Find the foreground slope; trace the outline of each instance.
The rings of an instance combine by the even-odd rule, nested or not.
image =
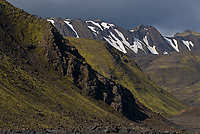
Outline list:
[[[93,100],[91,100],[87,97],[78,93],[78,89],[74,86],[71,81],[64,77],[52,71],[44,70],[43,71],[39,70],[35,75],[31,72],[27,72],[27,69],[33,69],[26,66],[20,67],[16,67],[17,63],[13,62],[10,58],[1,53],[0,76],[0,89],[1,93],[0,97],[1,101],[0,106],[0,129],[15,129],[30,128],[28,129],[37,128],[54,128],[63,127],[72,128],[83,127],[97,123],[103,124],[111,122],[115,123],[120,122],[123,120],[129,122],[119,114],[112,110],[112,108],[107,106],[101,102]]]
[[[137,99],[147,107],[167,117],[175,115],[182,109],[187,107],[187,106],[167,92],[161,88],[155,83],[149,79],[150,78],[145,75],[144,75],[138,66],[131,60],[125,55],[104,42],[86,39],[71,38],[67,38],[72,45],[76,46],[76,47],[86,60],[94,69],[98,71],[103,75],[108,78],[110,78],[126,87],[127,88],[134,94]]]
[[[4,0],[0,0],[0,56],[1,60],[0,67],[0,93],[0,121],[1,129],[46,128],[66,127],[67,128],[83,128],[87,126],[95,124],[99,125],[124,126],[129,126],[132,121],[140,121],[148,119],[159,125],[169,126],[170,131],[172,127],[166,119],[147,108],[137,100],[127,88],[120,84],[105,77],[94,70],[91,67],[78,52],[76,48],[69,43],[68,40],[64,39],[54,27],[44,19],[42,20],[34,18],[34,16],[14,7]]]
[[[46,20],[41,20],[35,19],[33,15],[30,15],[25,12],[14,7],[5,1],[1,0],[0,3],[0,57],[1,60],[0,65],[0,124],[1,129],[41,128],[64,127],[71,128],[76,127],[84,127],[96,123],[105,125],[112,124],[119,122],[125,125],[129,120],[125,118],[111,107],[101,101],[97,101],[88,97],[84,93],[80,94],[81,91],[75,86],[72,78],[62,75],[59,71],[55,71],[55,67],[53,65],[53,60],[57,60],[59,59],[54,59],[56,54],[62,54],[58,48],[59,47],[64,45],[69,52],[65,51],[66,55],[73,56],[75,60],[80,60],[72,54],[76,49],[73,47],[65,40],[57,32]]]

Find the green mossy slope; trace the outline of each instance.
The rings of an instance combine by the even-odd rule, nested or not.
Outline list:
[[[1,52],[0,53],[1,62],[0,65],[0,106],[0,128],[3,129],[7,128],[11,129],[24,128],[46,128],[65,127],[69,128],[78,127],[84,127],[88,125],[92,125],[94,123],[104,124],[107,120],[107,123],[111,122],[121,122],[122,118],[125,122],[126,119],[121,117],[123,116],[116,112],[115,113],[114,109],[100,101],[91,100],[83,94],[82,96],[78,91],[80,91],[76,88],[68,78],[61,75],[53,71],[45,71],[45,76],[36,76],[27,72],[23,68],[15,66],[12,62],[12,60],[7,57]]]
[[[133,93],[139,97],[140,101],[150,108],[167,116],[172,115],[182,108],[181,104],[175,103],[171,107],[163,108],[163,105],[170,103],[176,99],[160,88],[155,88],[153,82],[141,72],[137,65],[124,55],[115,50],[110,46],[104,44],[111,55],[107,58],[107,66],[101,66],[101,71],[104,76],[111,78],[117,82],[122,83],[125,87],[102,76],[92,69],[78,52],[76,48],[71,45],[68,40],[64,39],[52,25],[44,19],[40,20],[29,14],[13,6],[4,0],[0,0],[0,89],[0,129],[51,128],[65,127],[69,129],[72,128],[82,128],[96,124],[106,126],[127,126],[133,122],[124,117],[119,112],[123,113],[127,117],[136,117],[140,120],[148,119],[154,121],[154,123],[168,125],[168,121],[159,115],[156,114],[138,102],[126,87],[130,88]],[[94,59],[93,64],[88,60],[95,69],[94,62],[98,65],[105,62],[103,58],[101,63],[97,63]],[[98,97],[103,101],[93,99],[87,95]],[[164,96],[167,96],[165,103],[160,99]],[[89,44],[97,41],[84,40]],[[95,51],[94,58],[98,55]],[[160,90],[163,96],[158,93]],[[99,71],[99,67],[96,67],[97,71]],[[114,109],[119,109],[118,113]],[[145,97],[149,98],[148,102]],[[147,113],[150,117],[146,116]],[[168,111],[164,110],[168,108]]]
[[[106,77],[110,78],[117,82],[121,84],[130,90],[142,104],[156,112],[160,113],[166,117],[169,117],[175,115],[182,109],[187,107],[186,105],[164,90],[160,87],[141,71],[139,67],[131,60],[125,55],[112,48],[112,47],[104,42],[86,39],[68,38],[67,38],[71,44],[73,44],[83,56],[86,60],[93,68]]]
[[[61,75],[61,72],[55,70],[52,62],[46,62],[50,59],[45,59],[44,51],[56,46],[57,45],[52,46],[49,44],[58,44],[54,38],[60,38],[59,41],[67,44],[67,41],[60,37],[54,37],[53,35],[55,31],[51,24],[45,20],[40,20],[29,14],[13,6],[4,0],[0,0],[0,76],[0,129],[22,129],[31,128],[35,129],[42,128],[57,128],[61,127],[72,128],[83,128],[96,123],[100,125],[117,125],[119,122],[122,126],[128,124],[131,122],[113,109],[112,107],[105,104],[104,102],[95,100],[88,97],[73,85],[73,81],[69,77]]]

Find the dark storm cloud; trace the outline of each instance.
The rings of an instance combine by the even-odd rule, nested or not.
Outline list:
[[[133,28],[141,24],[155,26],[162,34],[167,35],[171,35],[177,32],[182,32],[185,30],[192,30],[200,32],[200,9],[199,11],[200,4],[200,0],[7,0],[16,6],[23,9],[28,12],[34,14],[40,15],[42,17],[60,17],[64,18],[64,17],[73,19],[78,18],[85,20],[86,19],[100,19],[109,22],[114,23],[124,28],[129,28],[127,29]]]

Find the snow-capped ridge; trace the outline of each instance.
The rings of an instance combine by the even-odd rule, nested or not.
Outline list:
[[[177,34],[172,37],[165,37],[161,35],[157,29],[151,26],[149,26],[141,25],[135,28],[129,29],[124,29],[114,24],[106,22],[104,22],[100,20],[88,20],[84,21],[76,19],[75,20],[58,18],[54,19],[50,18],[46,20],[50,22],[54,25],[54,26],[58,28],[63,35],[67,37],[70,36],[70,37],[95,39],[105,41],[118,50],[124,53],[132,53],[136,54],[140,53],[149,54],[168,54],[174,51],[176,52],[185,51],[191,51],[200,50],[200,46],[196,45],[199,43],[200,45],[200,33],[199,33],[192,31],[190,32]],[[62,29],[61,27],[62,19],[64,24],[66,24],[68,28],[66,28]],[[80,21],[78,23],[74,22],[76,21]],[[68,33],[67,30],[71,30]],[[195,43],[195,48],[194,46]],[[143,50],[141,51],[138,50]]]
[[[74,34],[75,33],[77,38],[80,38],[78,34],[69,20],[65,20],[64,22],[72,29],[73,32],[74,30]]]
[[[109,29],[111,27],[115,27],[115,25],[113,24],[108,23],[104,22],[101,23],[101,24],[104,28],[105,29]]]
[[[53,25],[54,27],[55,25],[55,21],[51,19],[47,19],[47,21],[51,22]]]
[[[89,20],[85,22],[88,23],[86,24],[91,23],[96,26],[100,28],[101,31],[103,31],[103,30],[100,24],[96,22]]]

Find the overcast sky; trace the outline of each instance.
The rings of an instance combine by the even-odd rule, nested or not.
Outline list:
[[[65,18],[75,19],[77,18],[85,20],[91,19],[92,20],[100,19],[104,21],[116,24],[121,27],[126,29],[130,29],[136,27],[141,24],[146,25],[151,25],[157,28],[163,35],[170,36],[174,35],[177,32],[183,32],[186,30],[192,30],[200,32],[200,0],[6,0],[8,1],[17,7],[23,9],[29,13],[38,15],[44,18],[58,17]]]

